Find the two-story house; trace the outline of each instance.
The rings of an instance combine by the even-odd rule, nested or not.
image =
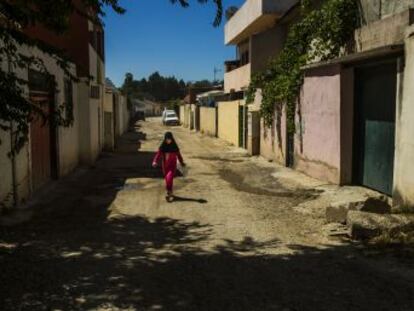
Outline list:
[[[13,72],[24,81],[28,81],[27,85],[21,86],[24,91],[24,96],[40,108],[46,115],[51,114],[58,109],[62,109],[64,116],[73,115],[74,122],[68,127],[58,126],[53,122],[45,122],[39,117],[34,117],[28,125],[28,141],[18,153],[8,157],[16,141],[17,123],[10,122],[11,130],[0,130],[0,169],[3,178],[0,184],[0,208],[19,205],[31,195],[51,181],[69,173],[80,163],[91,164],[98,157],[103,145],[103,128],[104,56],[103,29],[101,25],[94,24],[82,14],[75,12],[70,17],[70,26],[67,32],[62,35],[58,35],[39,25],[19,29],[31,38],[38,39],[53,47],[65,51],[70,75],[78,78],[79,82],[72,80],[68,73],[59,66],[55,57],[38,49],[24,45],[18,45],[18,52],[29,57],[36,57],[43,62],[42,68],[33,64],[28,68],[18,68],[4,59],[0,63],[0,70]],[[81,1],[75,0],[72,2],[82,11]]]
[[[233,119],[219,117],[218,124],[218,135],[234,144],[248,149],[251,154],[261,154],[269,159],[277,158],[277,154],[275,140],[270,138],[275,136],[260,124],[260,118],[258,112],[260,108],[260,93],[256,98],[256,103],[246,106],[244,92],[248,87],[253,76],[266,68],[267,63],[281,51],[286,37],[286,27],[278,23],[295,5],[299,1],[293,0],[274,1],[270,0],[248,0],[230,17],[225,26],[225,45],[235,46],[236,54],[235,60],[225,61],[224,87],[225,93],[229,94],[229,101],[218,103],[219,115],[232,115]]]
[[[91,164],[95,161],[103,147],[103,111],[105,84],[105,64],[104,41],[104,31],[103,26],[93,22],[84,15],[79,13],[85,11],[81,0],[74,0],[73,3],[77,8],[70,17],[70,26],[67,32],[61,35],[55,34],[44,28],[39,26],[35,26],[25,30],[27,34],[43,41],[50,45],[65,51],[66,56],[76,65],[77,71],[77,76],[80,80],[76,100],[80,102],[79,108],[80,128],[81,135],[80,146],[80,159],[83,164]]]

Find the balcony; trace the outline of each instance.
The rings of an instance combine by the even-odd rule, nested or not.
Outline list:
[[[246,0],[246,1],[233,17],[225,24],[225,45],[236,44],[254,34],[262,31],[273,26],[278,18],[284,15],[298,0],[281,0],[277,1],[273,0]]]
[[[240,66],[237,63],[237,61],[233,61],[231,62],[226,62],[226,72],[224,76],[224,87],[225,93],[229,93],[232,90],[236,91],[240,91],[248,87],[251,77],[251,67],[250,63]]]

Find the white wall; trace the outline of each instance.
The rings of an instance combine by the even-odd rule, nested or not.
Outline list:
[[[400,75],[403,85],[403,90],[402,99],[398,101],[397,109],[396,132],[396,144],[394,182],[394,197],[396,205],[403,207],[407,207],[414,208],[414,143],[413,139],[414,135],[414,107],[413,103],[414,97],[414,88],[412,87],[414,83],[414,35],[414,25],[407,29],[406,48],[406,61],[404,74]]]
[[[13,182],[17,188],[16,196],[18,205],[28,198],[31,193],[31,176],[30,133],[28,142],[14,159],[14,167],[12,160],[8,155],[11,148],[10,132],[0,131],[0,138],[3,142],[0,146],[0,170],[1,174],[0,185],[0,202],[11,196],[13,189]],[[79,143],[78,127],[79,123],[78,115],[77,94],[77,86],[75,83],[73,87],[74,111],[74,115],[75,119],[73,125],[69,127],[59,127],[58,132],[58,150],[59,174],[65,175],[78,165]],[[56,84],[57,90],[55,94],[55,106],[61,106],[64,102],[64,88],[65,74],[63,70],[59,67],[54,59],[38,50],[26,47],[21,47],[20,52],[28,56],[36,56],[43,60],[45,66],[47,71],[54,76]],[[28,69],[11,69],[17,73],[19,78],[28,80]],[[74,75],[76,73],[75,66],[71,64],[70,69]],[[1,67],[1,70],[9,70],[4,62]],[[12,200],[7,200],[8,205],[14,204]],[[13,166],[15,169],[15,179],[13,179]],[[25,95],[28,96],[28,90],[25,86]]]

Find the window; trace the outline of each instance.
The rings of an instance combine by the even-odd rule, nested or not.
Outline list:
[[[28,73],[28,78],[29,82],[28,83],[30,91],[33,92],[50,93],[53,86],[53,77],[49,74],[34,70],[30,69]]]
[[[100,99],[100,86],[96,86],[92,85],[90,88],[90,97],[94,99]]]
[[[242,66],[248,64],[249,62],[249,51],[246,51],[242,53],[241,58],[241,64]]]

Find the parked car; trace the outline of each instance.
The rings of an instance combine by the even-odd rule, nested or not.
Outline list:
[[[175,111],[171,110],[165,110],[163,113],[162,120],[163,124],[168,126],[169,125],[179,125],[179,120]]]

